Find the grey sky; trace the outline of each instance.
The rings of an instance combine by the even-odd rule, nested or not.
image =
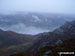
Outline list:
[[[45,12],[58,13],[70,13],[68,14],[72,13],[70,14],[75,14],[75,0],[0,0],[0,12],[4,12],[15,11],[27,11],[40,12]]]

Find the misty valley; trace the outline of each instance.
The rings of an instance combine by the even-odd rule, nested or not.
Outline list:
[[[75,56],[75,0],[0,0],[0,56]]]
[[[17,13],[19,14],[16,13],[14,14],[9,14],[7,15],[3,14],[5,15],[0,15],[0,29],[4,30],[5,31],[12,31],[23,34],[29,34],[34,35],[40,33],[52,31],[57,28],[61,26],[63,23],[64,25],[64,22],[72,20],[75,18],[74,16],[64,15],[60,14],[62,15],[58,14],[54,14],[42,13]]]
[[[61,14],[47,13],[38,13],[30,12],[26,13],[22,12],[23,13],[5,14],[0,14],[0,56],[46,56],[44,55],[49,56],[56,56],[58,55],[57,52],[66,51],[75,51],[75,19],[74,21],[75,17],[74,15],[65,14]]]

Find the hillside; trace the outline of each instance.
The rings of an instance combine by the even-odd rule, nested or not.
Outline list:
[[[75,51],[75,19],[74,21],[65,23],[64,25],[57,29],[52,32],[44,33],[36,35],[38,37],[37,41],[36,39],[32,47],[30,47],[26,53],[24,52],[20,52],[18,53],[20,54],[16,53],[13,55],[10,56],[20,56],[18,55],[27,56],[45,56],[43,55],[54,56],[52,55],[57,56],[57,53],[60,51]],[[31,54],[28,54],[29,53]]]
[[[6,31],[0,30],[0,54],[6,54],[4,53],[8,54],[6,53],[10,54],[8,53],[13,53],[13,52],[22,50],[23,51],[24,50],[25,51],[28,47],[32,45],[33,41],[37,38],[35,36],[31,35],[20,34],[10,31]]]

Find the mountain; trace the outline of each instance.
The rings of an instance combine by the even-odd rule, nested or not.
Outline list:
[[[0,30],[0,54],[5,54],[5,53],[8,54],[18,51],[22,51],[20,50],[24,51],[23,50],[25,51],[28,47],[32,45],[33,41],[37,38],[36,37],[32,35],[20,34],[10,31],[6,31]],[[0,56],[1,56],[2,55],[0,55]],[[6,56],[7,55],[5,55],[5,56]]]
[[[1,15],[0,16],[0,29],[3,29],[1,30],[0,31],[0,56],[2,55],[4,56],[8,56],[12,54],[13,53],[19,52],[27,54],[26,56],[29,54],[30,56],[38,52],[38,49],[40,52],[40,48],[47,46],[55,45],[55,43],[64,42],[66,41],[63,41],[69,39],[74,38],[74,34],[75,36],[74,32],[75,32],[74,30],[75,26],[74,28],[75,24],[74,26],[75,22],[74,24],[75,21],[65,23],[66,21],[70,21],[74,19],[75,17],[72,15],[55,14],[41,13],[25,13],[27,14],[23,13],[19,13],[17,14],[13,14],[3,15],[5,14]]]
[[[13,54],[12,56],[20,56],[18,55],[27,56],[46,56],[44,55],[49,56],[54,56],[52,55],[57,56],[57,53],[63,51],[72,51],[70,52],[75,51],[75,19],[74,21],[68,22],[67,22],[63,25],[52,32],[42,33],[35,36],[39,37],[35,40],[33,45],[25,52],[21,52]],[[31,54],[28,54],[29,53]]]

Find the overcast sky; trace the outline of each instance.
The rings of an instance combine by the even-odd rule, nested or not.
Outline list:
[[[75,14],[75,0],[0,0],[0,12],[4,12],[17,11],[25,11],[38,12],[47,12],[50,13],[48,12],[53,13],[64,13],[71,14]]]

